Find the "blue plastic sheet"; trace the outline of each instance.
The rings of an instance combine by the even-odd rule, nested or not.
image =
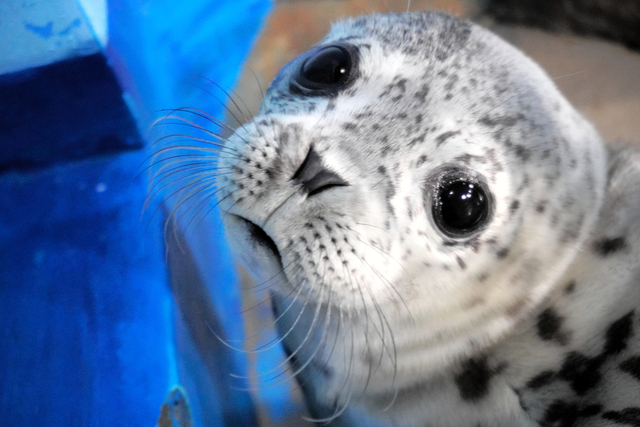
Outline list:
[[[10,159],[0,177],[0,426],[154,426],[167,393],[175,384],[182,384],[189,395],[195,425],[221,426],[236,418],[241,426],[255,423],[255,408],[247,390],[229,390],[209,378],[205,359],[189,335],[175,303],[168,280],[160,214],[139,220],[148,187],[144,175],[136,175],[147,154],[129,120],[128,127],[111,148],[62,153],[67,146],[59,146],[54,160],[38,153],[37,162],[16,168]],[[266,0],[152,1],[124,0],[109,2],[109,40],[104,53],[123,90],[122,94],[143,136],[160,109],[187,106],[201,108],[218,117],[223,117],[222,94],[212,95],[201,75],[228,89],[233,87],[244,60],[272,4]],[[223,241],[219,219],[214,212],[204,223],[209,235],[202,242],[187,236],[199,269],[227,338],[238,340],[244,338],[234,266]],[[11,150],[26,150],[37,142],[45,150],[65,139],[66,133],[42,144],[42,135],[36,132],[11,146]],[[246,361],[242,353],[227,352],[213,355],[233,367],[235,373],[246,374]],[[99,124],[113,108],[122,108],[117,102],[96,112],[91,123]],[[233,418],[221,413],[230,406],[238,411]],[[76,130],[83,129],[84,120],[75,120]],[[87,72],[82,81],[91,82],[92,74]],[[8,159],[24,158],[21,153]],[[77,150],[88,147],[77,143]]]

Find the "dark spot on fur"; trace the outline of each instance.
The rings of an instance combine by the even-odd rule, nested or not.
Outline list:
[[[470,359],[463,363],[461,373],[455,377],[455,381],[460,393],[461,397],[464,401],[475,402],[480,400],[488,394],[490,381],[493,375],[493,373],[488,366],[486,358]]]
[[[517,200],[516,200],[512,202],[509,209],[512,214],[516,212],[519,208],[520,206],[520,202]]]
[[[414,98],[424,103],[429,92],[429,88],[427,84],[423,84],[420,89],[419,91],[414,94]]]
[[[574,281],[572,281],[568,283],[565,288],[565,292],[566,294],[570,294],[574,292],[576,287],[576,282]]]
[[[575,427],[577,424],[579,413],[577,404],[573,403],[568,403],[562,400],[556,400],[549,406],[545,412],[543,425],[547,426],[568,427]]]
[[[616,252],[620,251],[626,247],[626,240],[622,237],[618,237],[616,238],[606,238],[600,239],[594,242],[593,247],[595,252],[599,255],[605,257]]]
[[[604,353],[607,355],[615,355],[627,348],[627,343],[633,332],[633,323],[632,319],[634,312],[632,311],[627,314],[610,325],[606,333],[606,341]]]
[[[421,155],[418,159],[416,163],[417,168],[418,167],[425,163],[428,157],[425,155]]]
[[[573,391],[581,396],[598,385],[602,376],[599,370],[605,359],[603,356],[599,356],[591,358],[576,352],[571,352],[566,357],[558,376],[567,381],[568,381]]]
[[[458,264],[462,270],[465,270],[467,267],[463,260],[460,257],[456,256],[456,261],[457,259]]]
[[[460,133],[460,131],[449,131],[443,133],[436,137],[436,142],[438,148],[440,146],[450,138]]]
[[[640,426],[640,407],[629,407],[619,411],[611,411],[605,412],[602,416],[604,419],[616,422],[616,423],[629,425],[634,426]]]
[[[457,74],[454,74],[450,75],[444,87],[445,91],[450,92],[455,86],[459,78]]]
[[[583,417],[592,417],[597,415],[602,412],[603,408],[602,405],[598,404],[592,404],[583,408],[580,412],[580,416]]]
[[[578,418],[585,418],[594,417],[602,412],[602,405],[596,404],[590,405],[580,408],[577,403],[572,402],[568,403],[562,400],[556,400],[546,409],[543,425],[546,426],[571,427],[577,427],[582,423],[578,422]]]
[[[540,338],[545,341],[556,340],[563,342],[566,340],[560,330],[564,319],[556,313],[552,308],[547,308],[538,316],[537,327],[537,331]]]
[[[426,136],[426,132],[419,135],[416,137],[415,137],[409,141],[408,146],[411,147],[418,143],[419,143],[423,142]]]
[[[578,404],[573,402],[569,403],[562,400],[556,400],[546,409],[545,416],[543,423],[544,426],[573,427],[577,427],[580,425],[579,418],[586,418],[595,416],[602,412],[602,405],[598,404],[593,404],[580,408]]]
[[[494,127],[499,126],[506,127],[510,127],[514,125],[524,117],[520,114],[514,116],[506,116],[490,117],[486,115],[479,119],[479,123],[480,123],[489,127]]]
[[[530,157],[530,150],[525,147],[520,145],[516,145],[514,148],[514,151],[517,157],[518,157],[524,162],[526,162]]]
[[[628,373],[639,381],[640,381],[640,355],[636,355],[624,361],[620,365],[620,369],[624,372]]]
[[[509,253],[509,249],[507,248],[502,248],[496,252],[496,257],[499,259],[503,259],[507,257]]]
[[[531,389],[538,389],[544,386],[550,384],[554,380],[555,374],[553,371],[547,370],[549,371],[544,371],[537,375],[527,382],[526,386]]]

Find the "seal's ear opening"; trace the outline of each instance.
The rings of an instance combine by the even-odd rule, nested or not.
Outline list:
[[[293,93],[308,96],[336,96],[338,92],[348,87],[354,81],[358,65],[358,51],[356,47],[347,43],[338,43],[319,47],[304,54],[305,58],[300,66],[292,75],[289,89]]]

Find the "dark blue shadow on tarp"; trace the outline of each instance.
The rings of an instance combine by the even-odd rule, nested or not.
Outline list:
[[[15,169],[27,170],[72,160],[142,148],[142,139],[138,136],[135,122],[122,98],[121,90],[102,53],[91,55],[69,59],[46,66],[0,76],[0,138],[2,149],[0,153],[0,171]]]

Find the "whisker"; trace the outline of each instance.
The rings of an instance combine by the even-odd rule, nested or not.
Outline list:
[[[165,189],[174,185],[182,180],[193,177],[193,175],[179,177],[175,178],[168,182],[163,183],[164,180],[170,179],[174,175],[179,175],[195,170],[202,169],[202,171],[197,173],[198,175],[209,171],[205,165],[182,165],[162,172],[163,177],[155,177],[150,181],[153,183],[148,190],[142,210],[141,217],[143,216],[151,203],[156,197],[160,193]],[[205,177],[205,179],[209,179],[209,177]]]
[[[162,184],[162,186],[154,190],[153,193],[147,195],[147,199],[143,208],[143,216],[149,205],[150,201],[154,199],[157,195],[165,189],[170,187],[181,181],[188,179],[191,179],[191,182],[185,185],[174,191],[164,198],[166,200],[170,200],[179,193],[189,187],[193,185],[194,178],[193,175],[189,175],[176,178],[169,182]],[[201,178],[206,181],[214,180],[215,176],[212,175]],[[152,214],[152,218],[154,216],[157,210]],[[157,183],[167,178],[165,177]],[[195,178],[200,179],[200,176]]]
[[[207,81],[215,86],[224,93],[228,100],[234,105],[245,121],[249,119],[238,105],[235,100],[228,91],[223,88],[216,82],[211,79],[201,75],[199,77]],[[241,125],[242,124],[233,113],[230,108],[229,108],[219,100],[218,101],[223,104],[228,113],[232,116],[237,123]],[[237,96],[237,94],[232,90],[230,92]]]
[[[166,117],[163,121],[156,124],[156,126],[164,125],[181,126],[186,126],[200,131],[214,137],[219,140],[223,142],[228,139],[223,135],[213,131],[198,124],[192,120],[186,118],[179,115],[172,115]],[[210,122],[219,127],[225,130],[229,127],[222,122],[218,122],[217,119],[211,119]],[[191,112],[194,116],[201,117],[199,114]],[[168,121],[169,119],[173,120],[177,120],[177,122],[172,122]]]
[[[244,353],[250,354],[254,354],[266,351],[277,346],[282,342],[284,337],[277,337],[270,341],[262,345],[250,350],[243,349],[238,347],[231,346],[229,340],[226,340],[219,336],[213,329],[209,327],[212,334],[226,346],[234,350]],[[274,326],[277,322],[290,308],[295,303],[301,292],[303,288],[300,286],[298,286],[298,292],[295,297],[284,312],[267,327],[264,329],[267,330]],[[256,338],[263,334],[259,332],[244,338]],[[295,291],[293,289],[288,296],[292,294]]]
[[[313,329],[317,320],[317,314],[320,309],[322,305],[318,304],[310,327],[302,342],[299,345],[284,361],[280,363],[275,367],[265,372],[257,374],[258,377],[263,377],[281,368],[285,364],[291,361],[298,353],[303,347],[310,337]],[[322,300],[322,295],[325,287],[321,287],[320,292],[320,300]],[[283,374],[279,374],[274,377],[269,379],[269,381],[276,378]],[[304,309],[308,304],[308,299],[303,306]],[[293,327],[286,333],[290,333],[293,329]],[[300,314],[297,320],[296,318],[296,324],[299,319]]]
[[[146,172],[162,163],[171,162],[179,162],[183,160],[192,159],[206,159],[210,165],[217,165],[217,156],[208,155],[200,154],[177,154],[171,156],[156,160],[152,163],[146,166],[143,170],[139,172],[138,176],[143,173]],[[161,169],[164,166],[160,166]],[[215,169],[218,170],[217,166]]]

